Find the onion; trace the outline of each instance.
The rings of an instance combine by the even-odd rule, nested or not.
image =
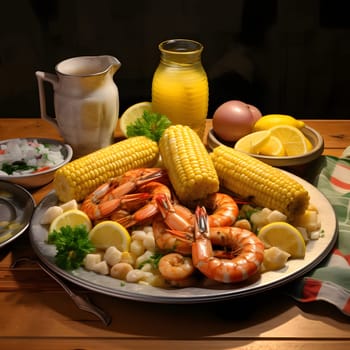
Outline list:
[[[251,132],[255,123],[262,115],[260,111],[256,107],[237,100],[232,100],[224,103],[217,108],[213,116],[213,130],[218,137],[225,141],[235,141]]]
[[[258,108],[252,105],[248,104],[248,107],[253,115],[254,121],[254,125],[255,123],[255,122],[259,120],[262,116],[262,114]]]

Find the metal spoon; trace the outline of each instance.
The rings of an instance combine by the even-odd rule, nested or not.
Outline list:
[[[94,304],[87,296],[83,297],[76,294],[59,278],[48,268],[44,264],[37,260],[26,257],[23,257],[18,259],[11,264],[11,268],[15,268],[18,263],[24,262],[28,262],[35,263],[39,266],[63,288],[71,298],[78,308],[84,311],[90,312],[96,316],[102,321],[104,325],[108,326],[112,320],[111,316],[109,315],[103,310]]]

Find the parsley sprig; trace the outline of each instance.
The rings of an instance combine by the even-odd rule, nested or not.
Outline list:
[[[34,170],[38,167],[28,165],[23,161],[16,161],[12,163],[3,163],[3,164],[0,170],[4,171],[5,172],[10,175],[14,173],[12,172],[29,170],[31,169]]]
[[[127,126],[127,137],[138,136],[145,136],[153,140],[158,142],[165,129],[169,127],[171,124],[170,120],[164,115],[158,113],[145,110],[142,117],[138,118],[135,122]]]
[[[84,259],[87,254],[93,252],[95,249],[88,237],[88,232],[85,225],[79,225],[72,227],[68,225],[61,228],[57,231],[55,230],[49,233],[48,240],[48,244],[53,244],[56,246],[57,252],[55,256],[55,262],[57,266],[65,270],[72,270],[78,268],[82,264]]]
[[[163,254],[155,253],[148,259],[142,262],[138,267],[138,269],[142,269],[142,267],[146,264],[151,264],[152,268],[158,269],[159,262]]]

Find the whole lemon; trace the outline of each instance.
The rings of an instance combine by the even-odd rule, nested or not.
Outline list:
[[[295,127],[299,129],[303,127],[304,127],[305,123],[291,116],[282,114],[270,114],[268,115],[263,116],[253,125],[253,130],[256,131],[266,130],[278,125],[287,125]]]

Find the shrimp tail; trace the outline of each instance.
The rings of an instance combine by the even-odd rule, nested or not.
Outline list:
[[[193,228],[192,221],[193,221],[192,217],[192,213],[186,208],[176,204],[174,205],[171,201],[169,197],[162,193],[155,195],[155,200],[157,204],[159,210],[163,218],[165,223],[172,229],[178,231],[183,231],[192,232]]]
[[[209,225],[208,216],[206,210],[204,206],[197,206],[195,213],[195,230],[194,234],[195,236],[195,240],[198,239],[204,238],[209,239]]]

